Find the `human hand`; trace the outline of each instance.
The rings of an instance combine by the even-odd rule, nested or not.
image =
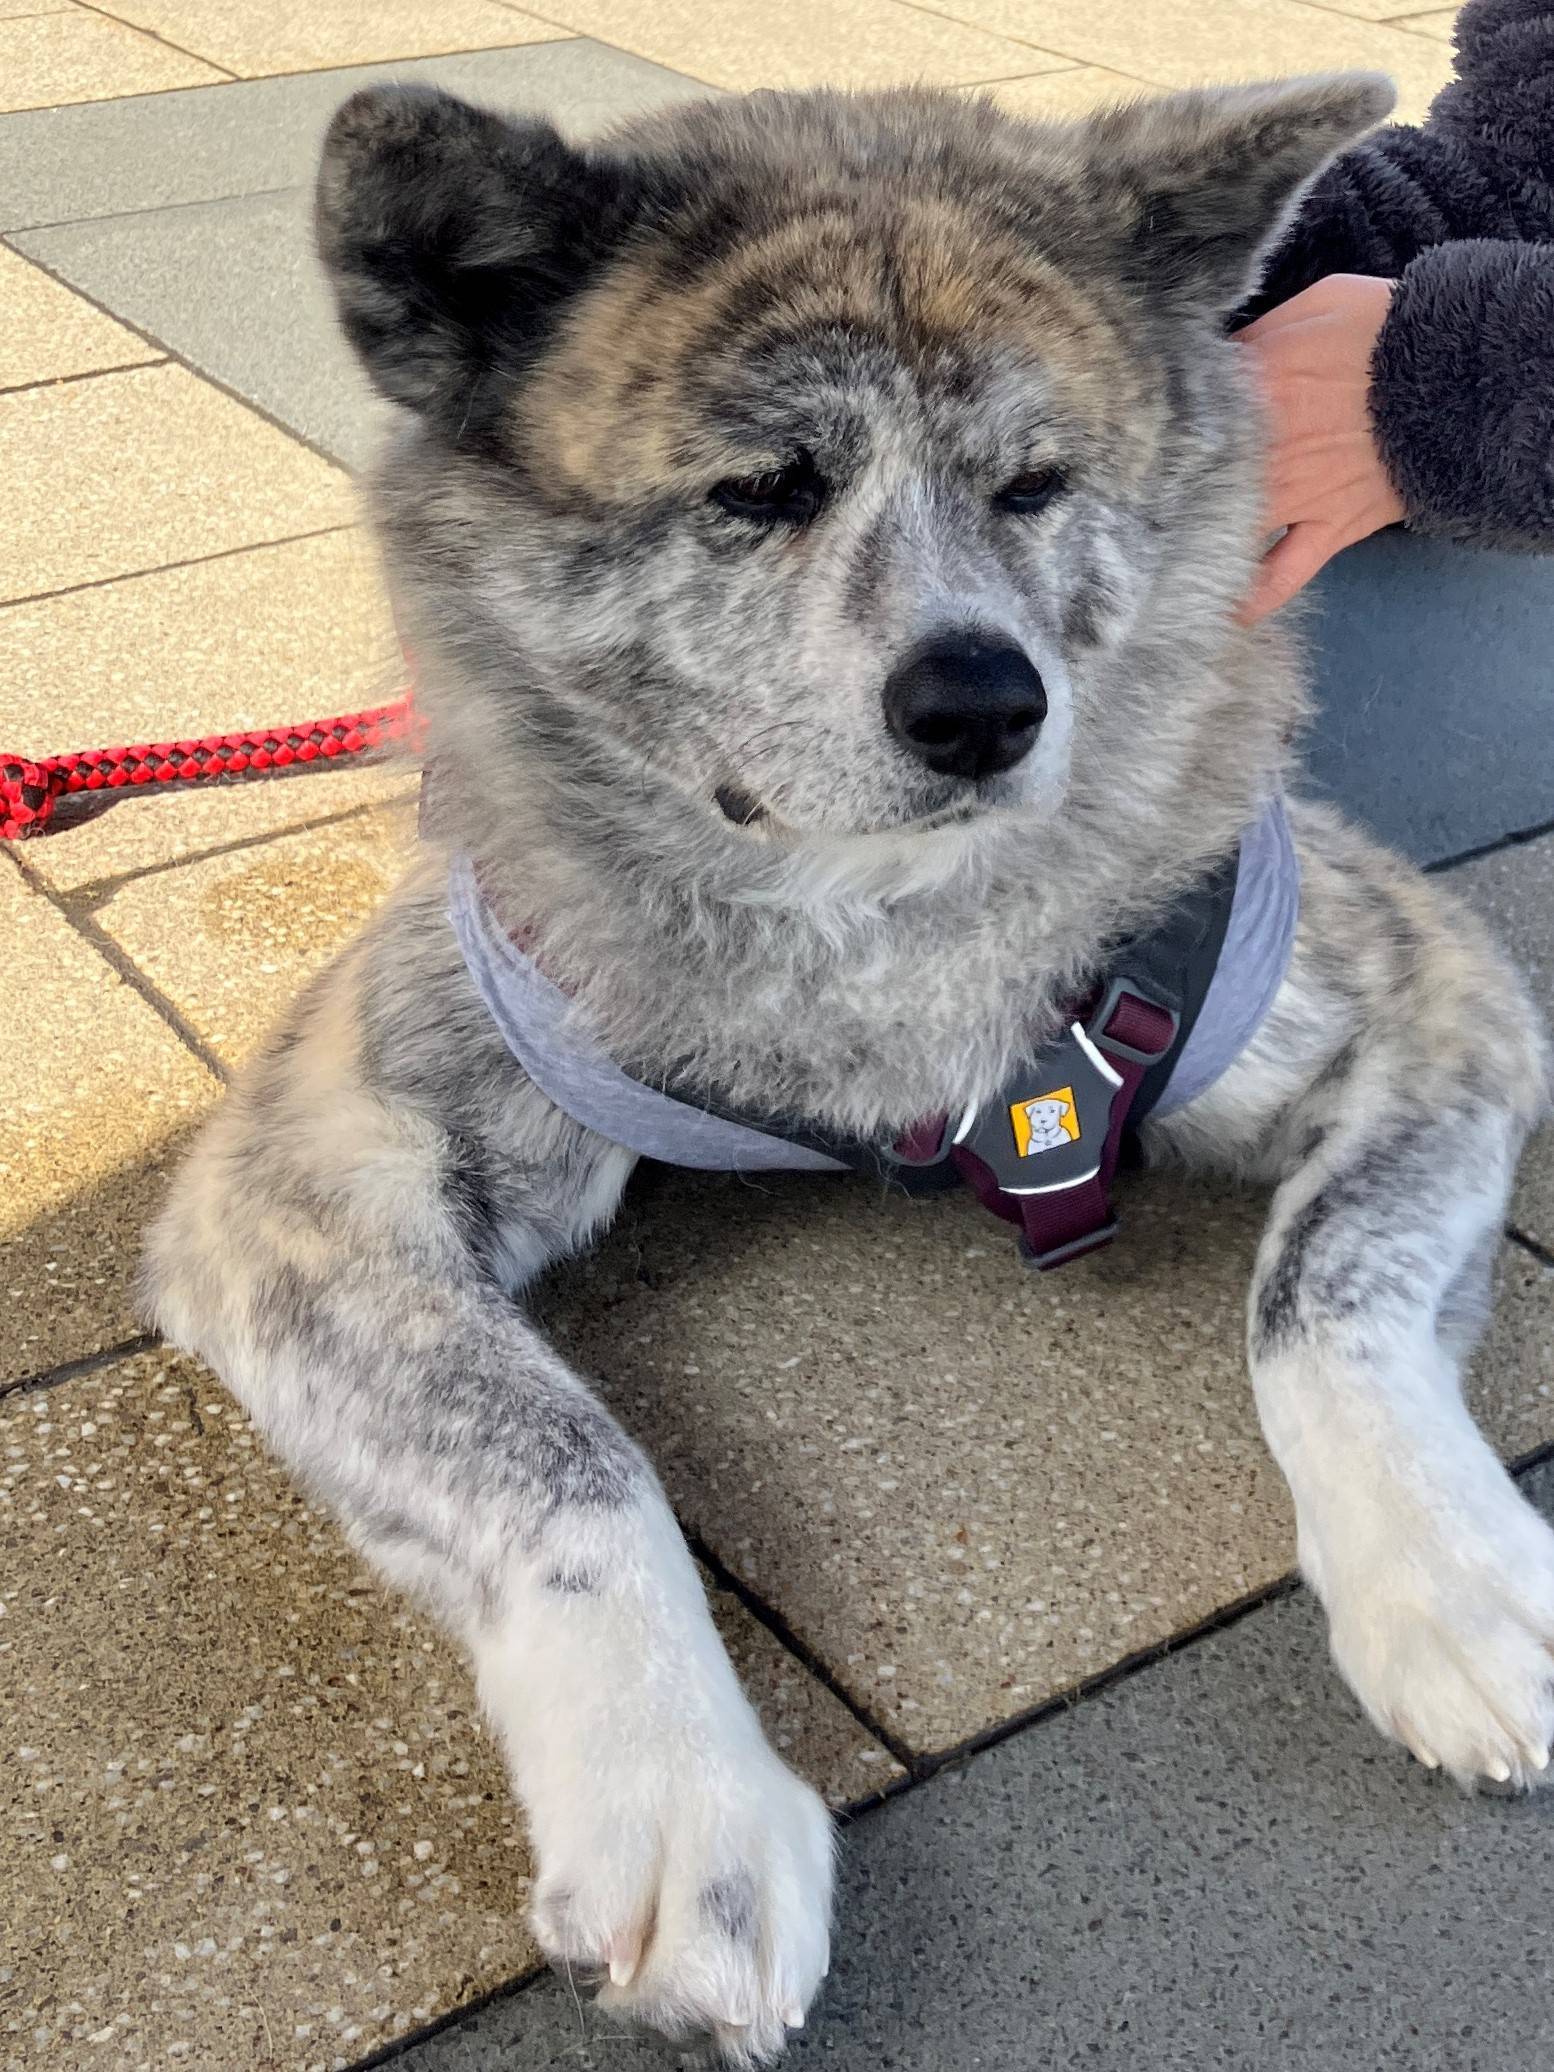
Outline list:
[[[1248,625],[1283,606],[1341,549],[1406,516],[1378,450],[1369,404],[1372,356],[1397,283],[1384,279],[1334,273],[1248,325],[1237,340],[1252,356],[1270,420],[1264,507],[1267,532],[1286,529],[1261,561],[1251,593],[1237,615]]]

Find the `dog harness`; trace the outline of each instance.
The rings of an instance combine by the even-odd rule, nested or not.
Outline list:
[[[1267,1014],[1288,967],[1299,909],[1299,871],[1282,798],[1274,798],[1248,828],[1236,852],[1150,931],[1119,946],[1091,997],[1075,1006],[1060,1036],[1022,1061],[993,1100],[960,1113],[924,1118],[889,1146],[841,1136],[784,1118],[753,1118],[630,1077],[580,1024],[576,1005],[497,919],[468,858],[456,857],[450,871],[450,915],[470,975],[512,1054],[547,1098],[577,1123],[641,1157],[703,1170],[865,1170],[915,1194],[968,1184],[991,1211],[1020,1228],[1022,1256],[1039,1269],[1055,1268],[1108,1242],[1117,1229],[1109,1195],[1126,1137],[1150,1114],[1164,1115],[1201,1096],[1246,1049]]]

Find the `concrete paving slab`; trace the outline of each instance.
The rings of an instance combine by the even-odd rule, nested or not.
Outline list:
[[[115,15],[241,77],[249,78],[410,57],[554,40],[557,28],[499,0],[390,0],[325,0],[195,0],[114,0]]]
[[[1303,1594],[1273,1604],[857,1820],[844,1839],[832,1978],[785,2064],[842,2072],[1038,2072],[1076,2066],[1107,2072],[1542,2072],[1554,2059],[1554,1997],[1548,1990],[1548,1922],[1554,1906],[1554,1796],[1468,1799],[1378,1740],[1330,1669],[1317,1607]],[[622,2031],[548,1979],[406,2052],[396,2072],[664,2072],[696,2062],[675,2048]],[[1554,1511],[1554,1480],[1545,1468],[1528,1485],[1545,1512]]]
[[[11,856],[0,857],[0,934],[7,960],[6,1036],[0,1047],[0,1293],[6,1321],[0,1344],[0,1387],[129,1340],[143,1329],[130,1297],[144,1220],[153,1212],[163,1173],[218,1090],[217,1083],[158,1015],[22,876]]]
[[[381,1590],[328,1520],[307,1507],[232,1402],[196,1364],[159,1350],[0,1404],[0,1673],[7,1691],[0,1754],[0,2060],[9,2066],[265,2067],[294,2072],[339,2066],[535,1963],[524,1921],[530,1867],[521,1824],[462,1659],[429,1623]],[[724,1592],[712,1604],[744,1682],[779,1747],[837,1804],[869,1795],[896,1774],[887,1756],[820,1685]]]
[[[1078,61],[1112,68],[1161,86],[1182,87],[1235,78],[1264,78],[1350,68],[1386,70],[1399,86],[1400,120],[1420,121],[1433,97],[1452,75],[1450,50],[1432,40],[1297,0],[1193,0],[1191,5],[1172,4],[1172,0],[974,0],[926,0],[938,13],[974,19],[984,27]]]
[[[341,99],[378,80],[428,81],[498,107],[550,114],[578,133],[708,90],[652,64],[589,41],[568,41],[321,72],[16,116],[0,123],[0,232],[284,188],[311,182],[322,132]]]
[[[184,368],[164,362],[74,382],[12,391],[0,397],[0,479],[7,483],[8,523],[0,535],[0,599],[16,601],[241,548],[335,529],[352,523],[357,507],[344,473]]]
[[[0,609],[0,745],[35,757],[86,748],[224,732],[337,714],[388,701],[404,688],[404,664],[381,593],[376,557],[363,533],[345,529],[139,575]],[[63,888],[112,871],[143,867],[169,851],[162,840],[148,848],[136,840],[154,821],[137,800],[133,811],[112,810],[100,820],[33,845],[28,853],[53,884]],[[223,408],[248,424],[253,421],[223,399]],[[190,803],[213,794],[185,793]]]
[[[928,82],[943,85],[997,79],[1064,65],[1065,58],[1031,48],[1035,32],[1011,31],[1021,43],[972,24],[985,7],[971,4],[936,13],[895,0],[788,0],[777,8],[753,7],[744,0],[545,0],[550,17],[583,34],[593,35],[713,84],[738,89],[789,89],[820,85],[867,88]]]
[[[278,193],[141,213],[13,236],[15,246],[197,368],[253,403],[335,459],[357,469],[368,459],[392,408],[375,395],[340,333],[312,237],[310,193],[295,187]]]
[[[1390,530],[1365,541],[1331,563],[1315,584],[1307,624],[1320,708],[1304,754],[1310,788],[1332,799],[1389,843],[1422,863],[1442,861],[1554,819],[1554,663],[1548,631],[1554,623],[1554,559],[1475,551]]]
[[[306,831],[218,852],[164,871],[130,877],[110,890],[93,908],[96,924],[168,998],[204,1043],[229,1067],[239,1064],[267,1032],[307,979],[355,935],[401,874],[416,836],[416,803],[408,798]]]
[[[0,305],[6,318],[0,338],[0,391],[148,362],[161,356],[156,349],[8,249],[0,245]]]
[[[0,18],[0,112],[41,109],[195,87],[220,81],[227,75],[221,70],[97,12],[83,9]]]
[[[596,1253],[555,1277],[540,1301],[550,1329],[651,1453],[678,1510],[735,1574],[767,1602],[870,1715],[920,1754],[944,1750],[1199,1622],[1290,1570],[1295,1556],[1287,1496],[1257,1428],[1243,1354],[1245,1292],[1262,1210],[1228,1191],[1163,1175],[1138,1176],[1122,1197],[1123,1235],[1109,1253],[1043,1278],[1021,1268],[1007,1232],[968,1197],[888,1202],[863,1182],[774,1177],[760,1185],[680,1174],[655,1176]],[[1554,1436],[1554,1274],[1517,1249],[1503,1260],[1496,1323],[1476,1369],[1475,1403],[1501,1448],[1517,1453]]]

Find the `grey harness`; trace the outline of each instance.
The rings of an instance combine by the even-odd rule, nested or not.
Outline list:
[[[450,869],[450,915],[468,970],[507,1046],[534,1084],[567,1116],[607,1140],[652,1160],[709,1171],[840,1170],[862,1166],[922,1192],[964,1180],[999,1214],[1022,1225],[1026,1255],[1035,1265],[1059,1265],[1112,1235],[1108,1188],[1125,1126],[1179,1109],[1205,1092],[1247,1048],[1269,1010],[1288,967],[1299,910],[1299,871],[1282,798],[1274,797],[1243,834],[1238,855],[1148,936],[1124,946],[1111,961],[1109,981],[1054,1046],[1027,1060],[995,1100],[970,1115],[930,1118],[889,1148],[834,1138],[809,1128],[762,1127],[643,1083],[624,1072],[586,1029],[569,997],[505,931],[483,895],[472,861],[457,856]]]

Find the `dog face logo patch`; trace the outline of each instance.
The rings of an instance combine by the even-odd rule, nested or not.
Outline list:
[[[1013,1104],[1009,1112],[1018,1152],[1021,1157],[1030,1157],[1080,1139],[1081,1129],[1072,1088],[1062,1087],[1044,1095]]]

